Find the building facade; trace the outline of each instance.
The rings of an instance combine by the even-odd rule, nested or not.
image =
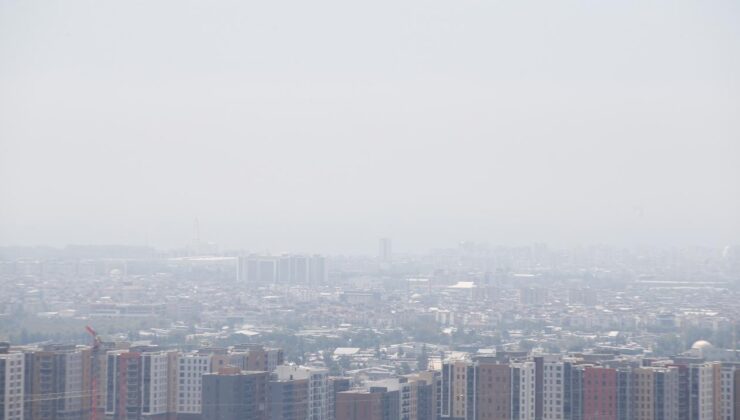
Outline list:
[[[25,358],[23,353],[6,351],[4,350],[0,355],[0,420],[24,420],[24,396]]]
[[[224,369],[218,373],[210,373],[203,376],[202,411],[202,420],[268,420],[268,403],[267,398],[268,376],[267,372],[253,372]]]

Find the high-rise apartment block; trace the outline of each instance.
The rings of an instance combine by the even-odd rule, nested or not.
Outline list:
[[[308,411],[306,420],[327,420],[331,417],[330,410],[333,409],[330,405],[331,398],[330,394],[328,369],[289,365],[280,365],[275,371],[275,375],[278,380],[308,380]]]
[[[0,351],[0,419],[5,420],[24,420],[24,354],[20,352],[10,351],[6,348]]]
[[[228,355],[229,364],[243,370],[256,371],[262,371],[273,372],[278,366],[283,364],[284,360],[284,354],[282,349],[276,348],[266,348],[260,345],[236,345]]]
[[[309,403],[309,379],[276,379],[270,381],[268,386],[269,416],[270,420],[304,420],[308,417]]]
[[[268,420],[269,408],[267,397],[268,387],[268,372],[259,372],[241,371],[235,368],[225,368],[217,373],[210,373],[203,376],[203,395],[202,399],[203,409],[202,420]]]
[[[251,284],[326,284],[328,277],[328,270],[325,256],[318,255],[283,255],[278,257],[270,256],[250,255],[237,258],[237,280]]]
[[[740,362],[709,362],[697,357],[651,358],[605,354],[533,355],[522,352],[483,353],[475,356],[457,351],[432,363],[439,370],[361,379],[346,377],[329,377],[327,368],[308,366],[284,365],[282,351],[249,344],[223,348],[204,348],[186,352],[163,350],[155,346],[99,346],[103,357],[96,361],[92,349],[86,346],[59,345],[13,348],[0,342],[0,420],[52,420],[93,419],[93,395],[98,395],[104,403],[103,420],[229,420],[234,419],[279,420],[571,420],[738,420],[740,416]],[[103,374],[97,389],[92,380],[95,363]]]
[[[353,390],[340,392],[337,397],[336,420],[400,420],[400,403],[398,390],[389,390],[384,387],[370,387],[369,389]]]
[[[106,389],[106,400],[105,415],[108,420],[138,420],[142,419],[165,420],[173,416],[177,409],[173,393],[171,377],[175,375],[176,369],[174,358],[169,352],[146,348],[134,348],[127,350],[112,351],[108,353],[105,385]]]
[[[380,238],[379,243],[378,260],[380,271],[387,271],[391,269],[393,261],[392,243],[390,238]]]
[[[45,420],[73,420],[89,416],[92,399],[87,396],[91,379],[91,351],[89,347],[79,347],[71,345],[48,345],[25,354],[25,368],[28,378],[25,387],[26,393],[25,416],[31,418]]]
[[[192,352],[180,354],[177,361],[177,414],[178,420],[196,420],[200,418],[202,411],[202,381],[203,375],[211,372],[213,355],[209,353]]]
[[[392,260],[392,242],[390,238],[381,238],[379,241],[379,245],[378,258],[381,263],[391,264]]]

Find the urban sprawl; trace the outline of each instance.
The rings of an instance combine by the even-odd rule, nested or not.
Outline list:
[[[393,252],[390,239],[381,239],[375,256],[254,253],[218,250],[217,245],[197,242],[186,249],[164,252],[145,247],[70,246],[65,248],[0,247],[0,420],[473,420],[673,420],[740,420],[740,353],[737,348],[740,313],[740,248],[627,249],[605,246],[555,250],[544,245],[500,247],[469,243],[416,255]]]

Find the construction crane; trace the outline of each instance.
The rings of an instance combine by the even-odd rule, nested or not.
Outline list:
[[[91,326],[86,326],[85,329],[90,335],[92,339],[91,366],[91,377],[90,388],[91,405],[90,403],[91,411],[90,420],[98,420],[98,407],[99,385],[99,351],[101,343],[101,340],[96,331]]]

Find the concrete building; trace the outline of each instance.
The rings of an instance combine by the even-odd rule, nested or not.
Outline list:
[[[278,260],[276,257],[252,255],[237,258],[237,281],[252,284],[274,284],[277,280],[277,274]]]
[[[735,405],[740,404],[740,400],[737,400],[739,391],[738,393],[736,378],[740,376],[740,365],[727,363],[723,363],[720,370],[719,388],[720,398],[718,410],[720,420],[734,420],[740,417],[740,412],[737,411]]]
[[[632,418],[636,420],[654,420],[655,402],[654,395],[655,387],[654,370],[649,368],[637,368],[632,371],[631,397],[632,407]]]
[[[542,407],[542,419],[547,420],[561,420],[565,418],[564,394],[565,393],[564,368],[564,363],[557,357],[546,356],[542,360],[542,383],[541,387],[542,391],[541,395]]]
[[[540,287],[524,287],[520,289],[520,303],[523,305],[541,305],[547,302],[549,294],[548,289]]]
[[[276,282],[284,284],[325,284],[326,282],[328,273],[326,259],[323,255],[296,255],[286,254],[277,258],[276,275]]]
[[[706,363],[702,364],[689,365],[690,379],[690,420],[714,420],[714,405],[715,401],[714,397],[715,385],[714,381],[715,371],[714,363]]]
[[[91,350],[87,347],[79,347],[72,345],[49,345],[39,349],[34,349],[26,352],[25,361],[26,383],[24,387],[27,396],[24,409],[26,417],[43,420],[74,420],[89,416],[91,399],[85,396],[90,388],[91,372]]]
[[[371,392],[368,390],[354,390],[350,391],[344,391],[337,394],[336,405],[336,420],[382,420],[382,394],[379,392]]]
[[[302,255],[283,255],[279,257],[278,268],[278,282],[285,284],[307,284],[310,280],[309,257]]]
[[[145,352],[141,353],[141,395],[142,401],[141,414],[143,419],[160,419],[165,420],[168,416],[168,414],[174,411],[169,405],[170,400],[169,395],[170,358],[167,352],[158,351],[156,352]]]
[[[380,263],[390,265],[392,261],[392,242],[390,238],[381,238],[379,241],[379,247],[378,258]]]
[[[314,255],[310,257],[309,282],[311,284],[317,285],[322,284],[326,284],[328,280],[328,269],[327,260],[325,256],[319,255]]]
[[[440,418],[454,420],[475,420],[475,368],[469,360],[453,360],[443,363],[441,377],[441,409]]]
[[[397,420],[400,418],[399,391],[390,391],[386,388],[382,387],[372,387],[366,390],[355,390],[340,392],[337,396],[336,420]]]
[[[511,371],[511,420],[535,420],[535,384],[536,380],[535,371],[535,363],[531,361],[510,363]]]
[[[328,277],[328,269],[326,257],[321,255],[283,255],[278,257],[268,256],[251,255],[237,258],[237,281],[255,284],[325,284]]]
[[[587,419],[617,420],[617,377],[616,370],[611,368],[595,367],[586,367],[583,369],[582,392],[582,415],[578,418]]]
[[[655,407],[655,420],[666,420],[679,418],[679,409],[680,383],[679,370],[674,367],[656,367],[655,378],[655,396],[656,400]]]
[[[179,355],[177,362],[177,414],[178,420],[195,420],[199,419],[202,413],[202,407],[201,403],[202,393],[202,376],[212,371],[212,354],[193,352]]]
[[[105,383],[106,391],[106,400],[105,415],[108,420],[138,420],[142,419],[163,420],[168,419],[177,410],[170,386],[170,377],[171,367],[175,367],[171,353],[148,348],[133,348],[128,350],[118,350],[109,352],[107,358],[106,379]]]
[[[632,419],[632,390],[633,376],[631,370],[628,368],[617,368],[616,376],[617,384],[617,408],[618,420],[628,420]]]
[[[336,403],[337,393],[347,391],[351,388],[351,378],[347,377],[329,377],[329,397],[330,395],[329,404],[329,420],[334,420],[336,412]]]
[[[0,353],[0,420],[24,420],[24,366],[25,358],[23,353],[10,351],[3,349]]]
[[[248,345],[238,345],[234,347],[233,351],[229,353],[229,364],[237,367],[243,370],[274,372],[276,368],[284,363],[284,354],[282,349],[274,348],[265,348],[260,345],[246,344]]]
[[[502,364],[491,358],[476,359],[476,382],[475,380],[476,419],[505,420],[509,420],[511,416],[512,388],[511,387],[511,367],[507,364]]]
[[[203,420],[268,420],[268,409],[267,390],[268,376],[267,372],[259,372],[241,371],[234,369],[225,368],[217,373],[210,373],[203,376],[203,387],[202,400]]]
[[[664,366],[659,365],[641,367],[633,369],[630,386],[631,392],[631,407],[629,408],[630,418],[640,419],[661,420],[678,419],[682,418],[680,409],[681,391],[681,370],[676,366]],[[618,404],[617,419],[626,417],[622,411],[622,406]],[[617,384],[621,376],[618,370],[616,376]],[[617,390],[618,398],[619,400],[619,390]]]
[[[416,384],[405,377],[398,377],[366,382],[366,386],[370,389],[381,390],[386,393],[385,399],[391,396],[395,396],[398,400],[397,404],[398,408],[398,418],[401,420],[410,420],[417,416],[418,401]]]
[[[474,361],[464,360],[456,360],[443,363],[440,384],[440,396],[441,400],[440,419],[466,420],[491,419],[531,418],[534,414],[534,364],[526,364],[516,365],[514,372],[511,365],[493,357],[478,357]],[[513,388],[513,383],[517,384],[516,393]]]
[[[440,413],[441,374],[436,371],[424,371],[406,376],[415,383],[417,396],[416,409],[416,418],[411,420],[435,420],[439,419]]]
[[[274,372],[278,380],[288,380],[305,379],[309,381],[308,389],[309,399],[308,411],[306,420],[329,420],[332,415],[330,412],[330,391],[328,381],[328,370],[321,368],[291,365],[279,365]]]
[[[307,418],[309,406],[309,379],[278,380],[269,381],[268,399],[269,403],[269,420],[304,420]]]

